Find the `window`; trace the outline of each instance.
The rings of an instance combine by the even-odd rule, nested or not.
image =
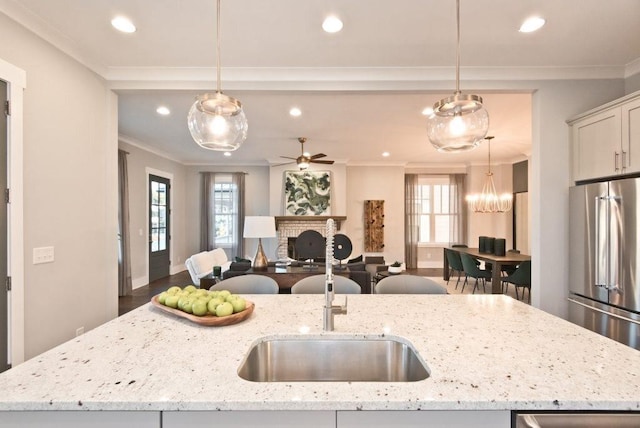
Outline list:
[[[238,206],[237,187],[232,181],[231,175],[216,174],[215,179],[213,195],[214,219],[214,229],[216,246],[223,247],[232,247],[234,244],[234,238],[236,235],[236,229],[238,222]]]
[[[451,188],[448,176],[421,176],[418,180],[417,196],[416,201],[419,218],[419,244],[448,244],[450,235],[450,225],[453,224],[456,213],[451,211],[450,194]]]

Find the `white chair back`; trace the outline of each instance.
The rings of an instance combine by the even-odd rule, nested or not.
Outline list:
[[[239,275],[223,280],[209,288],[213,291],[218,290],[228,290],[234,294],[278,294],[279,290],[279,287],[276,281],[272,278],[264,275],[252,274],[247,274],[245,275]]]
[[[291,294],[321,294],[325,292],[325,275],[315,275],[313,276],[305,277],[294,284],[291,289]],[[361,294],[361,288],[359,284],[352,280],[346,277],[335,274],[333,283],[334,287],[334,292],[338,294]]]
[[[386,277],[381,280],[375,285],[375,294],[448,294],[447,289],[431,279],[420,276],[399,274]]]

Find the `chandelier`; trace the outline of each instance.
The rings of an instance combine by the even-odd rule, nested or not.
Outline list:
[[[248,124],[240,101],[222,93],[221,87],[220,46],[220,0],[217,0],[216,43],[217,88],[215,93],[206,93],[197,97],[188,114],[188,127],[193,138],[197,144],[206,149],[220,151],[233,151],[239,148],[247,136]]]
[[[463,95],[459,89],[460,61],[460,0],[456,0],[457,34],[456,69],[456,89],[453,95],[437,102],[433,107],[433,112],[429,117],[427,123],[427,131],[430,142],[439,152],[460,152],[470,150],[478,146],[486,135],[489,127],[489,116],[483,105],[483,99],[477,95]]]
[[[490,147],[492,136],[488,136],[485,138],[488,142],[488,170],[483,188],[481,194],[471,194],[466,196],[466,200],[468,203],[471,210],[481,213],[500,213],[509,211],[512,206],[513,195],[509,193],[497,194],[491,170],[491,164]]]

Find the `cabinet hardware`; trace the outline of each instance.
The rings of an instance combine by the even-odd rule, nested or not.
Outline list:
[[[614,157],[615,171],[619,171],[618,161],[619,157],[619,153],[617,152],[618,151],[614,152]]]

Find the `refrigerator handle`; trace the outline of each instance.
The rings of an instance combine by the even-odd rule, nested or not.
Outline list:
[[[604,281],[600,270],[600,261],[604,260],[608,263],[608,254],[601,254],[601,230],[600,226],[601,204],[605,198],[601,196],[595,196],[595,213],[594,217],[595,223],[594,237],[595,242],[594,249],[594,266],[594,286],[599,287],[606,288],[609,275],[605,271],[605,277]],[[609,243],[605,236],[605,244]],[[606,226],[605,229],[605,233],[608,233]],[[605,249],[605,252],[608,248],[608,244]],[[604,270],[609,271],[608,267]]]
[[[615,215],[621,212],[623,200],[621,196],[610,196],[611,203],[608,204],[608,211],[609,221],[613,221],[615,217],[615,237],[609,239],[608,251],[610,256],[608,286],[605,288],[610,291],[621,292],[620,286],[621,264],[621,260],[624,260],[624,247],[619,244],[624,238],[622,230],[623,227],[622,220],[619,215]],[[614,206],[617,205],[616,213],[613,214]]]

